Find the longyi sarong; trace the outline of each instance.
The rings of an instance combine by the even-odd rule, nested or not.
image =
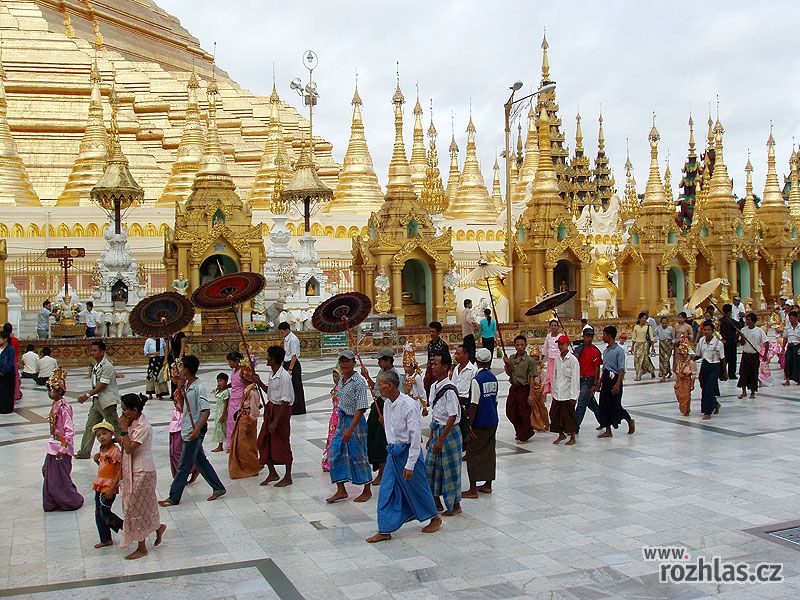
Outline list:
[[[423,521],[429,520],[436,516],[437,512],[430,486],[426,477],[425,466],[421,453],[414,466],[412,479],[404,480],[403,473],[408,457],[410,445],[406,444],[387,444],[387,459],[379,492],[377,506],[378,532],[384,534],[389,534],[397,530],[405,523],[412,520]]]
[[[597,416],[598,421],[601,426],[605,428],[610,426],[616,429],[623,420],[627,421],[631,420],[630,414],[622,407],[622,398],[624,383],[620,385],[620,390],[618,394],[613,393],[613,389],[617,375],[612,378],[611,373],[604,369],[602,373],[599,400],[599,410]]]
[[[721,371],[721,363],[711,363],[703,359],[698,377],[701,389],[701,410],[704,415],[709,415],[714,412],[718,404],[717,398],[720,394],[719,385],[719,378]]]
[[[760,365],[760,358],[758,353],[743,352],[740,364],[739,379],[737,383],[737,387],[753,391],[757,391],[759,386],[759,381],[758,376]]]
[[[515,439],[523,442],[527,441],[535,434],[534,429],[531,423],[531,407],[528,401],[530,393],[530,387],[512,384],[510,388],[506,404],[506,416],[515,428]]]
[[[659,340],[659,377],[667,377],[671,375],[672,371],[672,357],[674,344],[672,340]]]
[[[265,411],[265,418],[258,439],[258,448],[261,465],[270,462],[277,465],[287,465],[292,463],[293,457],[290,442],[291,424],[290,426],[291,410],[287,410],[276,404],[268,401]],[[276,418],[282,409],[284,411],[283,416],[277,423],[274,433],[269,433],[268,423]]]
[[[433,452],[434,445],[439,439],[445,427],[432,419],[431,426],[431,438],[425,459],[428,481],[434,497],[442,496],[447,509],[452,510],[455,504],[460,503],[461,499],[462,438],[460,429],[456,424],[452,427],[449,434],[443,441],[443,452]]]
[[[331,442],[328,456],[330,464],[330,477],[332,483],[338,483],[351,482],[357,485],[364,485],[372,481],[372,473],[367,454],[367,430],[365,417],[361,416],[348,443],[342,441],[342,435],[349,427],[354,417],[338,410],[339,417],[336,432]]]
[[[230,452],[228,456],[228,468],[231,479],[241,479],[255,476],[259,474],[263,467],[259,460],[257,419],[249,414],[240,411],[235,423],[234,430],[231,440]]]
[[[80,509],[84,502],[84,497],[77,489],[71,478],[72,457],[68,455],[63,455],[59,457],[47,453],[42,469],[44,481],[43,486],[43,507],[46,512],[58,510],[69,511]]]
[[[489,427],[472,427],[471,436],[466,448],[467,464],[467,471],[470,482],[493,481],[496,477],[496,437],[497,425]]]
[[[800,351],[800,344],[788,344],[786,347],[784,362],[784,374],[786,379],[800,383],[800,355],[798,355],[798,351]]]
[[[554,433],[563,434],[572,434],[576,432],[578,428],[573,401],[569,400],[562,401],[553,399],[551,403],[550,414],[550,431]]]
[[[123,459],[123,475],[122,484],[124,517],[123,530],[123,536],[119,547],[124,548],[135,542],[141,541],[160,527],[160,520],[158,502],[156,493],[157,475],[155,471],[132,472],[129,466],[130,456],[126,455]]]

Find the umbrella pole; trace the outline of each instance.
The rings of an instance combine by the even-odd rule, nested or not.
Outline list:
[[[187,411],[193,430],[195,427],[195,423],[191,409],[186,399],[185,388],[185,382],[182,383],[179,389],[183,398],[181,405],[181,409]],[[177,357],[174,357],[172,351],[172,335],[167,335],[166,337],[167,349],[166,353],[168,374],[170,381],[170,385],[172,384],[171,377],[171,370],[169,366],[169,357],[173,356],[177,361]]]
[[[505,346],[500,326],[495,304],[490,285],[489,284],[489,279],[487,276],[485,279],[487,285],[487,289],[489,294],[493,313],[494,313],[496,324],[498,337],[500,338],[501,345],[501,349],[503,356],[506,356]]]
[[[358,350],[357,340],[353,334],[351,329],[347,326],[346,330],[351,343],[354,349],[355,354],[361,367],[365,369],[365,366]],[[375,407],[377,411],[380,418],[382,418],[382,413],[376,401],[375,403]],[[372,394],[374,399],[374,393],[370,390]]]
[[[253,368],[253,373],[255,376],[255,367],[252,354],[251,353],[243,332],[243,327],[239,319],[238,312],[235,305],[231,305],[230,308],[233,314],[237,324],[237,328],[239,332],[241,342],[249,361]],[[263,391],[259,385],[255,385],[258,390],[261,404],[264,405],[264,400]]]

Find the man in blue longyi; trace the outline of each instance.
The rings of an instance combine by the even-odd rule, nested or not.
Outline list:
[[[387,399],[384,405],[384,419],[388,456],[379,492],[377,512],[378,522],[378,533],[365,540],[370,543],[391,540],[391,534],[407,522],[414,519],[422,522],[430,519],[430,523],[421,529],[426,533],[433,533],[441,527],[442,519],[438,515],[426,474],[425,464],[421,457],[420,438],[421,432],[419,404],[407,395],[399,392],[399,377],[394,370],[380,372],[377,382],[381,396]]]

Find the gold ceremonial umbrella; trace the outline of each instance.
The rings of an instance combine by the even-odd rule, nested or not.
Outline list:
[[[716,278],[699,285],[698,285],[692,294],[687,304],[690,310],[693,311],[704,301],[710,297],[722,282],[722,278]]]
[[[500,347],[504,356],[506,354],[503,340],[491,287],[489,284],[490,278],[496,277],[501,278],[508,274],[512,270],[511,267],[501,265],[491,264],[485,259],[481,258],[478,263],[478,266],[462,278],[461,284],[474,284],[481,281],[485,281],[488,291],[492,308],[497,324],[497,332],[501,343]]]

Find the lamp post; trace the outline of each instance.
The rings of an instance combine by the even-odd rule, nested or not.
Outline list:
[[[505,163],[506,181],[506,216],[507,220],[506,229],[507,253],[506,258],[508,267],[512,267],[513,255],[513,228],[511,194],[511,171],[510,138],[511,114],[514,105],[534,97],[542,93],[555,89],[555,82],[549,82],[538,90],[524,97],[515,99],[514,95],[524,85],[520,80],[510,86],[511,93],[504,106]],[[514,307],[514,277],[513,270],[508,278],[509,306]],[[510,308],[510,319],[514,319],[513,308]]]

